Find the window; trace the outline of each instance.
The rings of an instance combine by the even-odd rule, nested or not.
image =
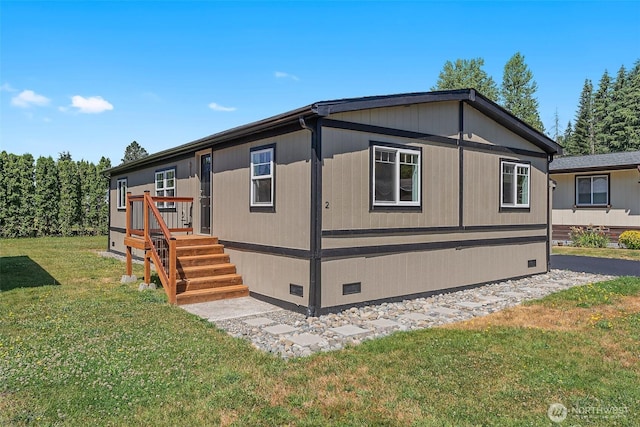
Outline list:
[[[420,165],[421,151],[383,146],[373,146],[372,184],[373,206],[420,206]]]
[[[274,147],[267,148],[258,148],[251,151],[251,207],[274,207]]]
[[[605,206],[609,204],[609,186],[608,175],[597,175],[593,176],[576,176],[576,206]]]
[[[155,174],[155,195],[158,197],[175,197],[175,169],[167,169],[162,171],[157,171]],[[175,202],[157,202],[157,208],[171,208],[175,207]]]
[[[501,207],[508,208],[529,208],[530,204],[530,164],[502,161],[501,164]]]
[[[127,184],[127,180],[128,179],[124,178],[122,179],[118,179],[117,182],[117,208],[120,209],[126,209]]]

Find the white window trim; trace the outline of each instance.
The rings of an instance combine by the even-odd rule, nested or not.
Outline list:
[[[610,196],[609,192],[610,188],[609,185],[609,175],[604,175],[576,175],[575,180],[575,202],[576,206],[580,207],[599,206],[608,206],[610,201]],[[595,178],[605,178],[607,183],[607,199],[606,203],[594,203],[593,200],[594,193],[593,188],[593,182]],[[590,178],[590,203],[579,203],[578,179],[585,179]]]
[[[154,177],[155,196],[161,197],[165,197],[168,190],[173,190],[174,195],[170,197],[176,197],[177,195],[176,186],[177,188],[176,169],[174,168],[167,168],[169,169],[160,170],[155,172]],[[176,203],[172,202],[157,202],[156,204],[158,208],[174,208]],[[169,187],[167,185],[167,173],[173,171],[173,186]],[[163,185],[162,189],[157,188],[158,179],[158,175],[162,175]],[[162,190],[163,194],[161,196],[157,193]]]
[[[117,180],[116,190],[117,202],[117,209],[126,209],[127,184],[127,178],[121,178]]]
[[[521,208],[525,209],[530,207],[531,191],[530,193],[531,181],[531,165],[528,163],[520,163],[514,161],[502,160],[500,163],[500,206],[503,208]],[[514,165],[513,190],[512,198],[515,202],[511,204],[503,202],[504,198],[503,195],[504,187],[504,165]],[[517,178],[517,171],[519,167],[523,167],[527,169],[527,203],[518,203],[517,198],[517,191],[518,187]]]
[[[250,182],[250,207],[274,207],[274,186],[275,182],[274,175],[274,167],[275,165],[274,160],[275,152],[274,147],[269,147],[267,148],[254,150],[250,151],[250,173],[251,177]],[[271,179],[271,197],[269,202],[255,202],[254,181],[261,180]],[[270,151],[270,173],[263,175],[254,175],[254,168],[253,155]]]
[[[421,156],[421,150],[406,149],[381,145],[373,145],[372,147],[373,151],[371,172],[372,192],[371,196],[373,206],[378,207],[417,207],[421,206],[421,165],[422,161]],[[394,188],[395,201],[377,201],[375,197],[376,193],[375,184],[376,186],[375,174],[376,163],[375,154],[378,149],[382,151],[392,151],[396,153],[395,160],[395,173],[397,185],[397,188]],[[400,154],[418,155],[417,170],[418,177],[417,184],[417,201],[400,201],[400,186],[401,182],[400,177]]]

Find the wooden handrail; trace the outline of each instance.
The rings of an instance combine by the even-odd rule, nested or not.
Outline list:
[[[193,197],[151,196],[150,191],[145,191],[143,195],[133,195],[129,192],[127,193],[126,210],[126,236],[131,237],[132,235],[143,237],[148,251],[145,255],[145,281],[149,282],[148,271],[150,259],[156,266],[156,270],[167,295],[169,303],[176,304],[177,300],[176,289],[177,264],[176,239],[172,236],[172,232],[193,232],[193,227],[183,227],[169,228],[156,204],[160,202],[169,203],[193,203]],[[165,266],[151,236],[152,232],[162,234],[168,245],[168,265]],[[142,202],[143,222],[143,229],[133,229],[132,220],[134,202]],[[131,276],[131,248],[127,246],[127,272]],[[150,221],[152,214],[158,224],[153,226],[152,231]]]

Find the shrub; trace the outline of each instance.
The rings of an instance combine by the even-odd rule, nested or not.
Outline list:
[[[610,240],[602,227],[594,227],[590,225],[586,229],[582,227],[571,227],[569,235],[573,246],[579,247],[600,248],[608,247]]]
[[[640,231],[631,230],[627,230],[620,234],[618,241],[628,249],[640,249]]]

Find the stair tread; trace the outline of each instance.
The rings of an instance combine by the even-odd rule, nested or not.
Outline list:
[[[212,258],[220,258],[229,257],[229,255],[224,253],[221,253],[217,254],[212,254],[190,255],[181,255],[177,256],[178,260],[182,259],[187,260],[194,260]]]
[[[177,294],[178,297],[183,296],[195,295],[204,294],[212,294],[230,292],[244,290],[249,288],[243,284],[236,285],[231,285],[223,287],[188,290]]]
[[[181,271],[188,272],[199,271],[204,270],[213,269],[217,270],[236,266],[232,263],[219,263],[221,264],[205,265],[200,265],[190,266],[178,267],[178,271],[183,270]]]
[[[239,274],[234,273],[232,274],[226,274],[211,276],[206,276],[193,278],[183,279],[179,282],[193,282],[191,283],[199,282],[203,282],[210,281],[217,282],[232,279],[240,278],[243,277]]]

